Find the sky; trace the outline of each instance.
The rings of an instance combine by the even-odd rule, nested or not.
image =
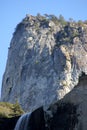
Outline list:
[[[81,21],[87,20],[87,0],[1,0],[0,5],[0,94],[1,92],[2,78],[5,70],[6,64],[8,53],[8,49],[10,45],[10,42],[12,38],[14,30],[15,30],[16,26],[26,15],[26,14],[37,15],[37,13],[44,14],[53,14],[57,16],[59,16],[61,13],[67,21],[68,19],[71,18],[72,18],[77,21],[78,20],[83,20]]]

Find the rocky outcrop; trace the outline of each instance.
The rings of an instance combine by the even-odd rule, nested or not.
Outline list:
[[[32,113],[29,120],[28,127],[31,130],[35,130],[33,129],[40,130],[59,130],[57,129],[62,130],[75,130],[75,127],[78,123],[78,116],[76,112],[77,109],[75,105],[67,103],[68,104],[58,104],[57,102],[56,106],[56,110],[51,110],[49,107],[48,111],[44,112],[45,111],[41,108],[38,109],[33,112]],[[53,107],[54,108],[55,108],[55,104],[51,106]],[[28,130],[27,128],[26,130]]]
[[[29,113],[25,115],[21,116],[21,117],[18,121],[16,125],[15,130],[23,130],[21,129],[30,130],[59,130],[57,129],[64,130],[76,130],[75,128],[78,124],[78,120],[77,107],[76,105],[69,103],[63,103],[59,104],[57,101],[57,103],[52,105],[51,108],[50,108],[46,111],[43,110],[43,107],[41,107],[37,109],[34,111],[29,115]],[[56,106],[56,110],[54,109]],[[79,130],[81,129],[76,128]],[[81,130],[83,130],[82,128]]]
[[[84,73],[79,79],[79,83],[74,87],[76,88],[72,88],[74,89],[63,97],[65,98],[63,98],[57,102],[51,105],[47,111],[46,109],[46,116],[45,121],[47,122],[47,126],[51,129],[58,130],[56,129],[65,130],[86,130],[87,128],[87,116],[86,118],[87,112],[87,100],[86,102],[87,96],[87,77]]]
[[[41,16],[39,15],[35,17],[33,16],[27,15],[17,27],[12,39],[11,42],[8,53],[8,58],[5,72],[3,78],[1,97],[1,100],[5,101],[14,102],[17,100],[25,111],[34,109],[33,110],[43,105],[46,110],[50,104],[61,99],[74,88],[78,83],[79,86],[79,77],[84,73],[86,76],[87,72],[87,24],[84,23],[82,24],[77,23],[73,22],[69,23],[64,21],[62,22],[54,16],[52,15]],[[86,90],[86,86],[84,90],[84,85],[80,86],[82,87],[77,87],[75,92],[80,98],[79,94],[82,90],[85,96]],[[78,99],[76,98],[75,102]]]

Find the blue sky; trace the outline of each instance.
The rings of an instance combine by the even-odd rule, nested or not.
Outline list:
[[[7,57],[8,51],[8,47],[9,47],[13,32],[14,32],[16,26],[26,15],[27,14],[36,15],[37,13],[44,14],[53,14],[57,16],[59,16],[61,13],[65,18],[67,21],[70,18],[72,18],[77,21],[78,20],[87,20],[87,0],[41,0],[7,0],[2,0],[0,3],[0,87],[1,89],[2,77],[2,76],[4,72],[6,64]]]

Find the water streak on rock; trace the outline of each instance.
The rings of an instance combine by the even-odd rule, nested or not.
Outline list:
[[[19,119],[16,125],[14,130],[29,130],[29,129],[28,125],[31,113],[25,113],[27,114],[23,114]]]

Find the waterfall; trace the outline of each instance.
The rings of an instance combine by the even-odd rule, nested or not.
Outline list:
[[[19,119],[17,122],[17,123],[14,130],[29,130],[29,126],[28,125],[31,114],[32,113],[25,113],[27,114],[23,114]]]

